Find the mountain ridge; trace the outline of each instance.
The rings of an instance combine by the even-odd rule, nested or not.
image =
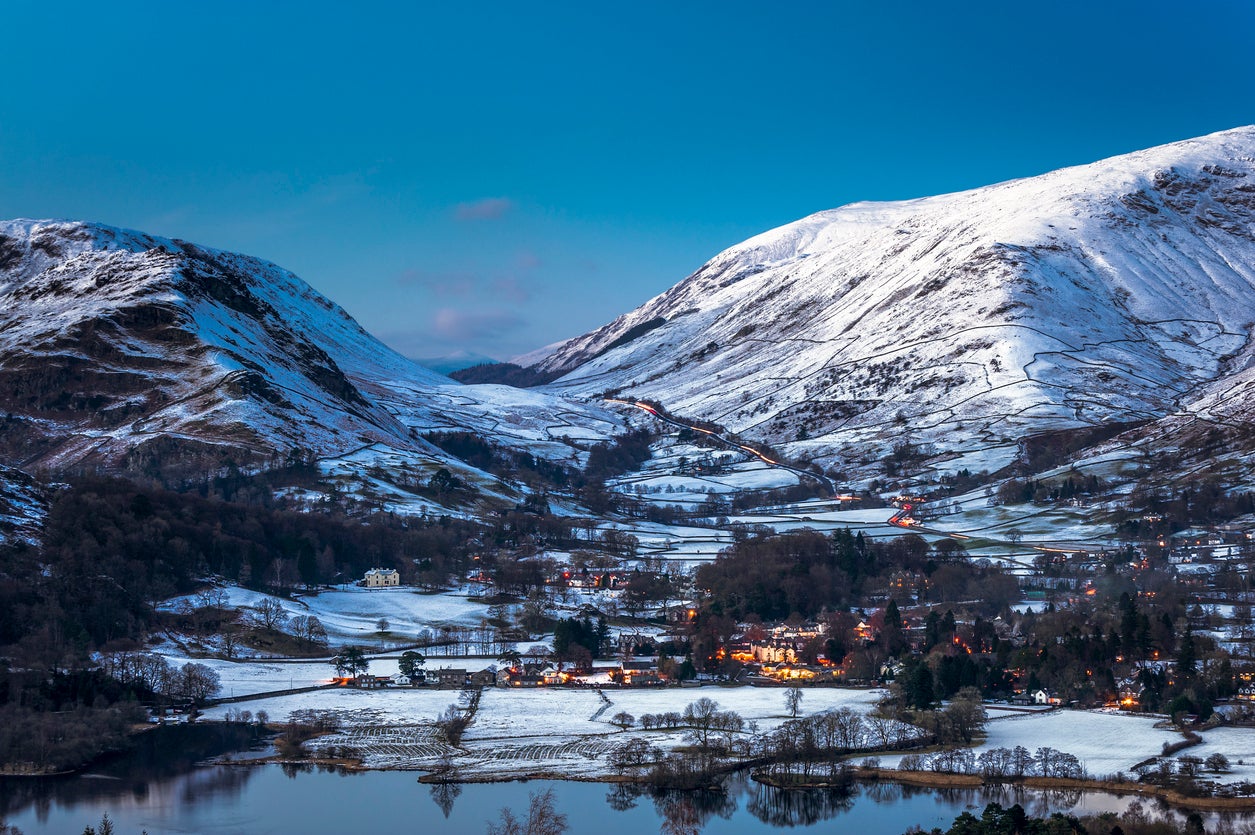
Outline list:
[[[689,417],[716,421],[743,435],[785,447],[790,454],[859,470],[905,439],[962,464],[976,448],[1002,447],[986,464],[994,470],[1014,459],[1017,439],[1032,432],[1124,421],[1157,420],[1184,408],[1206,385],[1251,366],[1255,287],[1255,127],[1248,126],[1093,163],[956,193],[892,203],[857,203],[808,216],[724,250],[683,281],[605,326],[533,355],[535,372],[564,374],[546,390],[593,398],[607,392],[654,399]],[[660,318],[664,323],[623,342],[632,329]]]
[[[288,459],[335,456],[375,444],[443,462],[448,457],[420,435],[447,428],[492,431],[509,414],[511,428],[498,433],[504,445],[537,444],[536,454],[569,456],[561,431],[594,436],[613,434],[617,421],[606,413],[542,394],[461,385],[398,354],[365,331],[350,315],[288,270],[261,259],[110,226],[76,221],[0,221],[0,388],[8,420],[0,448],[0,462],[30,470],[62,471],[75,468],[202,472],[226,465],[263,468]]]

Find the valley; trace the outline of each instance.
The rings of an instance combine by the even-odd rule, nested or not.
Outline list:
[[[1050,174],[950,195],[824,211],[729,248],[665,293],[599,329],[532,354],[443,377],[390,349],[294,274],[262,260],[99,224],[25,220],[0,222],[0,558],[0,704],[4,769],[27,776],[79,771],[134,743],[134,728],[207,723],[269,735],[258,761],[417,772],[432,786],[524,778],[625,781],[663,791],[703,789],[745,772],[767,785],[847,786],[858,780],[989,782],[1067,779],[1083,788],[1126,784],[1177,804],[1255,806],[1246,753],[1255,742],[1252,562],[1255,552],[1249,302],[1255,290],[1255,129],[1242,128]]]

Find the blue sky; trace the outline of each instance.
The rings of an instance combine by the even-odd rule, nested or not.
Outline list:
[[[297,272],[392,346],[411,356],[435,356],[461,349],[502,358],[594,328],[671,286],[726,246],[815,211],[858,200],[901,199],[973,187],[1255,122],[1255,62],[1249,61],[1255,4],[1242,0],[1054,2],[578,3],[91,3],[6,2],[0,104],[0,216],[92,219],[265,257]]]

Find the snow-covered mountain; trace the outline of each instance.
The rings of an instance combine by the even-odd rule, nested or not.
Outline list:
[[[1234,385],[1250,386],[1255,369],[1255,127],[1245,127],[1034,177],[949,195],[892,203],[858,203],[819,213],[752,238],[719,254],[678,285],[604,327],[527,357],[535,371],[566,374],[548,390],[594,398],[608,391],[660,400],[675,414],[717,421],[731,430],[784,447],[786,452],[859,468],[904,439],[924,445],[955,464],[996,467],[1014,458],[1017,439],[1032,432],[1116,421],[1142,421],[1202,408],[1219,397],[1232,410]]]
[[[362,329],[347,313],[290,272],[262,260],[97,224],[23,220],[0,222],[0,410],[8,416],[0,440],[0,462],[31,469],[57,470],[101,464],[136,469],[203,471],[227,461],[257,466],[293,455],[339,456],[370,445],[440,458],[444,455],[418,436],[429,429],[468,429],[489,434],[501,444],[528,446],[536,455],[570,456],[564,437],[602,437],[616,431],[616,419],[600,410],[539,393],[459,385],[390,350]]]

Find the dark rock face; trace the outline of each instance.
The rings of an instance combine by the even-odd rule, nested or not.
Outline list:
[[[87,466],[151,472],[251,464],[301,448],[324,452],[352,448],[370,439],[408,443],[409,433],[363,391],[341,364],[370,355],[393,356],[340,310],[291,274],[260,260],[111,228],[75,223],[17,221],[0,224],[0,414],[6,421],[0,440],[0,463],[50,470]]]

